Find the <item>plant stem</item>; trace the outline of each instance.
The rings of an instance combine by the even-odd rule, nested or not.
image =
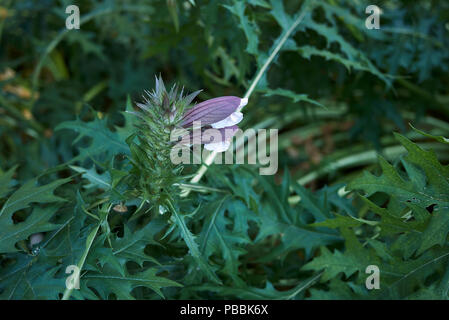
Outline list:
[[[449,115],[449,108],[448,106],[444,104],[439,102],[432,94],[424,90],[418,86],[402,78],[398,78],[396,81],[406,88],[419,96],[424,100],[428,101],[427,107],[438,112],[444,113],[445,115]]]
[[[96,227],[92,230],[88,237],[88,241],[86,243],[86,249],[85,249],[81,258],[77,265],[78,268],[80,273],[82,269],[93,242],[95,238],[95,236],[98,231],[100,227],[100,223],[98,223]],[[66,288],[63,295],[62,300],[68,300],[70,297],[73,290],[73,288]]]
[[[100,227],[105,220],[107,220],[108,214],[105,214],[105,215],[94,228],[89,234],[86,241],[86,247],[77,265],[80,274],[86,260],[88,254],[95,239],[97,233]],[[70,297],[73,290],[73,288],[66,288],[63,295],[62,300],[68,300]],[[109,204],[107,211],[108,213],[109,211],[111,206]]]
[[[249,99],[261,78],[266,70],[291,34],[305,17],[306,11],[307,2],[303,7],[302,12],[295,20],[289,28],[284,34],[272,52],[258,72],[244,96],[244,98]],[[200,181],[202,177],[206,172],[209,166],[211,165],[218,153],[219,152],[213,151],[206,159],[199,169],[195,175],[190,181],[190,183],[196,183]],[[191,189],[184,189],[181,193],[181,197],[185,197],[189,195]]]
[[[173,200],[169,198],[166,202],[169,208],[175,219],[175,222],[179,229],[180,229],[181,235],[190,251],[190,253],[197,263],[199,268],[205,273],[210,280],[218,284],[222,284],[221,280],[217,276],[212,270],[202,255],[197,244],[193,235],[188,228],[184,219],[178,212],[172,202]]]
[[[263,65],[254,79],[251,85],[244,96],[244,98],[248,98],[248,100],[261,78],[264,73],[284,44],[285,42],[303,19],[307,10],[303,9],[302,13],[298,17],[292,24],[282,37],[278,44]]]

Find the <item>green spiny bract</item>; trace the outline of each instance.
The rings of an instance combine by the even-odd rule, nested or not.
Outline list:
[[[175,84],[168,93],[161,77],[157,78],[154,91],[145,91],[144,103],[136,103],[140,110],[132,113],[139,117],[140,121],[137,127],[137,132],[129,137],[127,141],[130,147],[133,167],[131,172],[136,181],[136,185],[143,199],[149,201],[153,205],[157,205],[162,204],[167,196],[177,194],[173,185],[183,179],[180,175],[183,168],[182,166],[173,164],[170,158],[170,154],[173,143],[170,139],[171,131],[178,127],[185,109],[189,106],[194,98],[199,94],[200,90],[184,96],[182,89],[178,95],[179,87]]]

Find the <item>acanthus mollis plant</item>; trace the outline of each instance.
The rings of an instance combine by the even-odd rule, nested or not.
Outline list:
[[[172,163],[170,156],[176,141],[172,141],[172,133],[177,130],[188,133],[181,139],[189,145],[198,143],[203,144],[206,149],[221,152],[226,151],[230,145],[230,141],[239,127],[235,126],[242,120],[243,115],[240,111],[242,107],[246,105],[248,100],[233,96],[225,96],[207,100],[191,107],[193,101],[201,91],[201,89],[185,96],[183,89],[179,94],[179,87],[175,84],[168,92],[161,77],[156,78],[155,88],[152,92],[146,91],[144,98],[144,102],[136,104],[139,110],[131,113],[139,117],[140,121],[137,126],[137,131],[128,138],[127,142],[130,147],[132,167],[130,173],[141,197],[152,205],[165,206],[179,191],[174,187],[183,181],[182,170],[182,165]],[[205,137],[204,132],[210,128],[216,129],[222,137],[217,142],[213,136]]]
[[[170,160],[170,153],[172,146],[170,139],[171,131],[177,127],[182,120],[182,115],[184,110],[201,91],[197,91],[185,97],[182,92],[178,95],[178,88],[175,84],[168,93],[163,81],[160,77],[156,79],[155,89],[151,92],[147,91],[144,97],[144,103],[136,103],[140,110],[132,113],[140,118],[136,132],[127,139],[131,154],[131,160],[133,167],[130,173],[134,178],[134,182],[143,199],[151,204],[163,204],[169,194],[174,194],[174,185],[182,179],[181,175],[182,167],[174,164]]]
[[[240,109],[246,104],[248,100],[232,96],[211,99],[198,104],[188,109],[200,90],[184,96],[182,91],[178,94],[179,89],[175,84],[170,91],[166,90],[163,80],[159,76],[156,80],[155,89],[151,92],[146,92],[145,102],[136,104],[140,110],[132,113],[139,117],[140,121],[135,132],[127,140],[130,147],[132,168],[130,172],[131,181],[139,194],[137,196],[142,200],[142,205],[148,203],[150,207],[158,209],[160,213],[171,212],[170,223],[173,223],[167,232],[167,234],[177,227],[197,265],[212,282],[221,283],[220,279],[215,274],[200,252],[194,236],[190,231],[185,220],[189,215],[179,213],[177,197],[180,192],[176,185],[183,181],[182,166],[171,161],[170,155],[175,144],[171,139],[172,131],[178,129],[185,132],[190,126],[199,124],[201,134],[205,128],[214,128],[221,132],[226,129],[234,133],[236,126],[243,118]],[[195,131],[199,128],[191,128],[187,135],[192,143],[198,142],[209,146],[209,148],[218,152],[225,151],[229,145],[229,136],[217,141],[194,139]]]

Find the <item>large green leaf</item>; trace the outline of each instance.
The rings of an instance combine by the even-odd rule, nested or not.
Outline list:
[[[147,287],[155,291],[159,296],[164,297],[161,291],[161,287],[182,286],[176,282],[157,275],[157,271],[153,268],[134,274],[127,273],[123,275],[111,268],[105,267],[102,273],[89,273],[81,279],[83,290],[89,292],[88,287],[93,287],[100,295],[103,299],[107,299],[112,292],[118,299],[134,299],[130,292],[135,288],[140,287]]]
[[[13,176],[17,167],[17,165],[6,172],[0,174],[0,198],[2,198],[8,194],[11,189],[11,185],[10,184]]]
[[[72,121],[67,121],[60,124],[55,128],[56,130],[69,129],[73,130],[79,134],[73,142],[75,144],[82,140],[82,138],[89,137],[91,140],[87,147],[80,147],[80,152],[79,159],[83,160],[83,159],[100,156],[104,159],[104,155],[129,154],[129,148],[125,141],[125,138],[121,137],[118,133],[109,129],[107,118],[100,119],[95,115],[94,121],[86,122],[82,121],[79,119]]]
[[[61,185],[71,181],[71,178],[68,178],[55,181],[49,184],[41,186],[36,186],[37,179],[30,180],[13,193],[7,200],[0,211],[0,252],[14,252],[19,250],[14,246],[18,241],[27,239],[31,235],[35,233],[49,231],[57,228],[57,225],[48,222],[58,210],[58,206],[54,205],[45,207],[34,207],[29,216],[22,222],[14,223],[12,217],[14,213],[22,209],[28,208],[33,203],[48,203],[61,202],[66,200],[53,194],[54,190]]]
[[[65,179],[61,179],[42,186],[37,186],[37,179],[33,179],[29,181],[22,186],[9,197],[5,203],[0,211],[0,218],[7,219],[11,219],[13,213],[17,211],[28,207],[32,203],[45,203],[66,201],[60,197],[54,195],[53,193],[56,188],[61,185],[71,181],[71,178],[67,178]]]

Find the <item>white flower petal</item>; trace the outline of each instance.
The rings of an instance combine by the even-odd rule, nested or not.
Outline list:
[[[242,98],[238,108],[237,107],[237,111],[240,111],[243,107],[247,105],[248,101],[248,98],[243,98],[243,100]]]
[[[204,145],[204,148],[211,151],[222,152],[226,151],[229,147],[230,145],[230,141],[219,141],[221,142],[217,142],[209,143]]]
[[[236,111],[226,118],[218,122],[211,124],[212,127],[217,129],[232,126],[238,124],[243,118],[243,114],[240,112]]]

